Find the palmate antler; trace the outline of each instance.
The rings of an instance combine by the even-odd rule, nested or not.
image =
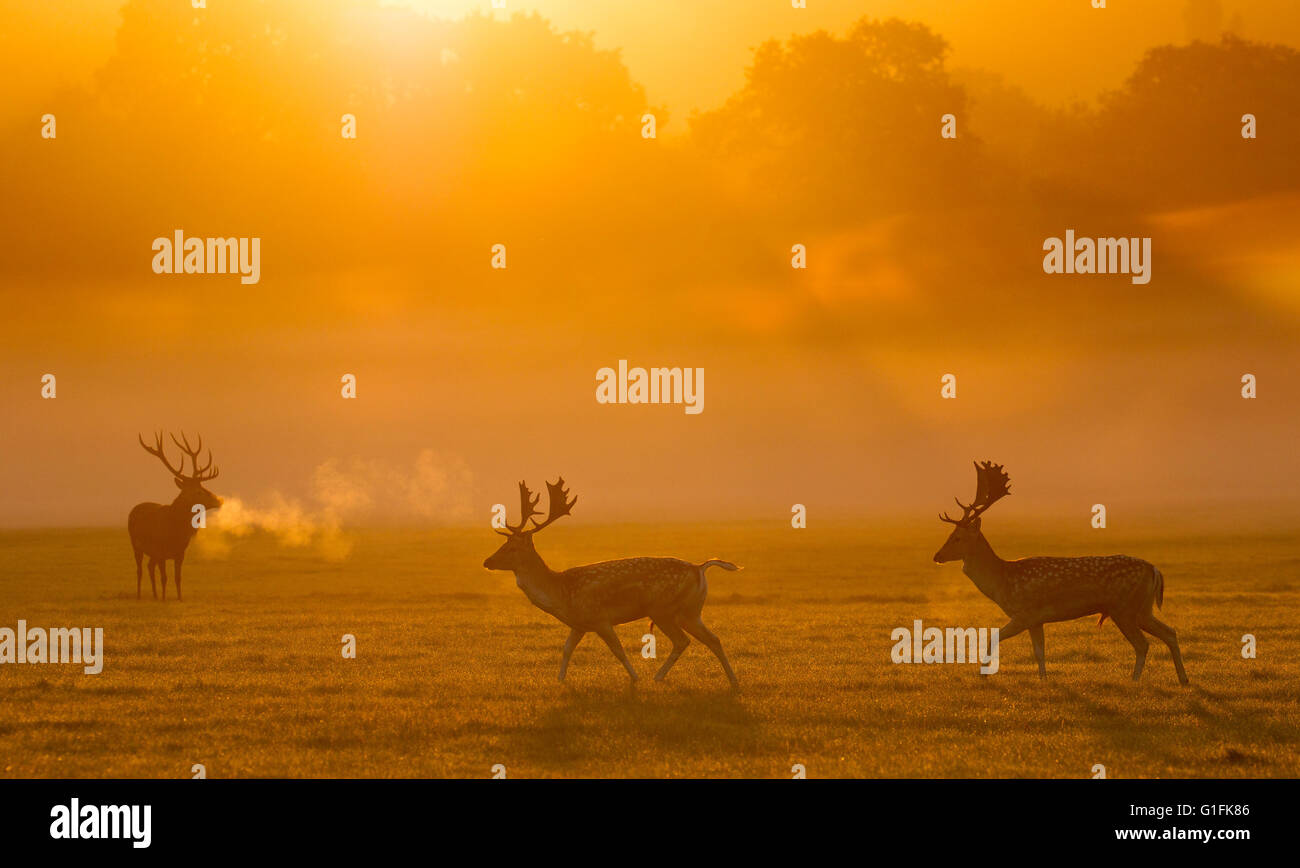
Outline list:
[[[995,464],[990,461],[974,462],[977,473],[977,489],[975,497],[971,504],[962,504],[959,499],[954,498],[963,511],[962,519],[952,519],[945,513],[940,515],[941,520],[952,524],[965,526],[984,512],[996,501],[1009,494],[1009,477],[1002,465]]]
[[[540,495],[533,495],[523,480],[519,484],[521,505],[520,510],[521,517],[517,525],[505,524],[508,532],[496,531],[505,536],[531,534],[546,527],[558,519],[569,514],[577,499],[568,500],[568,492],[564,487],[564,481],[561,476],[556,483],[547,483],[549,512],[547,519],[538,525],[534,517],[541,514],[537,507],[540,501]],[[531,519],[534,526],[525,527]]]
[[[541,530],[559,518],[570,514],[572,508],[576,503],[576,495],[572,500],[568,500],[568,492],[564,487],[564,482],[561,476],[556,483],[547,483],[549,515],[543,523],[534,525],[532,532]]]
[[[506,535],[523,533],[525,526],[532,517],[541,513],[536,508],[540,500],[540,495],[533,495],[527,487],[525,481],[519,481],[519,487],[521,504],[520,509],[520,519],[518,525],[510,525],[507,521],[506,528],[510,533]]]

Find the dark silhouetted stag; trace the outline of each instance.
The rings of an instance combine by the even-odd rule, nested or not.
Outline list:
[[[220,508],[222,500],[204,487],[203,483],[216,478],[220,469],[213,467],[211,449],[206,464],[200,468],[198,456],[202,449],[201,436],[196,447],[191,448],[183,432],[181,441],[171,434],[171,439],[191,460],[194,472],[189,476],[184,473],[185,458],[181,458],[179,469],[172,466],[165,454],[162,436],[160,432],[152,449],[139,437],[142,448],[160,460],[173,476],[179,493],[172,503],[166,505],[152,502],[139,503],[131,511],[128,518],[128,528],[137,568],[137,599],[141,598],[142,562],[146,555],[154,598],[158,598],[155,571],[156,564],[162,579],[162,600],[166,599],[166,560],[175,561],[175,583],[177,600],[181,600],[182,566],[188,544],[197,531],[195,514]]]
[[[638,678],[614,630],[614,626],[648,617],[671,639],[673,649],[654,677],[662,681],[690,643],[687,634],[700,640],[716,655],[733,687],[739,684],[719,640],[701,621],[701,611],[707,595],[706,570],[714,565],[733,571],[740,568],[726,561],[712,559],[696,565],[676,558],[654,557],[630,558],[581,566],[558,572],[550,569],[534,548],[533,535],[570,512],[577,500],[568,501],[562,478],[555,484],[548,483],[549,515],[540,525],[535,519],[540,496],[533,496],[523,481],[519,483],[522,515],[518,524],[496,532],[508,537],[505,543],[483,563],[486,568],[513,572],[521,589],[532,603],[570,627],[560,666],[559,679],[563,683],[573,651],[587,632],[595,632],[603,639],[635,684]]]
[[[957,501],[964,514],[957,520],[942,514],[940,519],[956,526],[934,559],[937,564],[961,559],[964,573],[1011,618],[998,637],[1000,641],[1028,629],[1041,678],[1046,676],[1043,623],[1069,620],[1100,613],[1099,626],[1109,616],[1136,651],[1132,679],[1139,680],[1149,648],[1144,630],[1169,646],[1180,683],[1188,683],[1174,629],[1155,618],[1152,608],[1163,603],[1164,579],[1160,571],[1148,562],[1124,555],[1093,557],[1034,557],[1008,561],[999,558],[981,532],[981,514],[1008,492],[1009,477],[1000,465],[977,462],[977,492],[970,506]]]

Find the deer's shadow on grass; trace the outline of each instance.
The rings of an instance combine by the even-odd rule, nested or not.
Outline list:
[[[620,690],[561,687],[553,699],[543,705],[535,719],[524,723],[509,737],[514,754],[543,768],[562,768],[601,758],[620,762],[625,756],[630,773],[646,762],[669,762],[673,758],[709,756],[719,758],[746,754],[762,737],[763,723],[745,706],[743,693],[724,688],[692,690],[662,684],[650,683]]]
[[[1215,701],[1213,693],[1194,684],[1189,687],[1172,684],[1146,684],[1126,680],[1098,683],[1085,690],[1061,683],[1041,685],[1055,694],[1060,702],[1083,712],[1078,719],[1089,724],[1092,737],[1116,750],[1142,756],[1148,761],[1130,770],[1136,776],[1150,776],[1165,769],[1200,763],[1198,770],[1203,774],[1205,768],[1218,772],[1243,767],[1265,768],[1273,764],[1264,751],[1251,750],[1255,744],[1270,745],[1289,734],[1290,729],[1273,733],[1254,729],[1249,738],[1231,728],[1236,716],[1224,710],[1217,710],[1206,705]],[[1170,739],[1168,727],[1153,727],[1133,719],[1133,714],[1149,706],[1165,704],[1171,700],[1182,706],[1184,714],[1197,718],[1199,726],[1211,729],[1220,743],[1214,753],[1205,756],[1191,755],[1178,739]],[[999,685],[998,690],[1009,694],[1017,691],[1007,685]]]

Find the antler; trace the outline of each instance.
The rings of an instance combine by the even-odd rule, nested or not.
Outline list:
[[[531,532],[539,531],[558,519],[569,514],[577,499],[568,500],[568,492],[564,487],[564,482],[561,476],[556,483],[547,483],[549,513],[547,518],[541,525],[535,522]]]
[[[540,495],[533,495],[526,485],[525,481],[519,481],[519,487],[521,504],[520,509],[520,519],[518,525],[510,525],[507,521],[506,528],[511,533],[506,535],[525,533],[524,527],[532,517],[541,513],[536,508],[540,500]]]
[[[182,440],[177,440],[174,434],[170,437],[176,445],[190,457],[194,469],[193,480],[206,481],[216,478],[219,474],[219,468],[213,468],[213,458],[210,448],[208,452],[208,462],[201,468],[199,467],[198,456],[202,449],[202,442],[201,435],[196,435],[198,442],[196,447],[191,448],[185,435],[182,430]]]
[[[174,443],[191,459],[195,471],[191,476],[184,473],[184,457],[182,457],[179,468],[172,466],[165,455],[162,432],[155,434],[155,447],[151,448],[143,440],[142,436],[138,435],[139,442],[145,450],[159,458],[174,476],[202,481],[206,481],[216,478],[219,474],[219,468],[213,467],[212,453],[209,449],[207,463],[201,468],[198,462],[198,455],[202,449],[202,441],[200,435],[197,447],[191,448],[183,432],[181,440],[177,440],[174,434],[170,436]]]
[[[522,480],[519,484],[521,503],[521,516],[518,525],[505,524],[508,532],[496,531],[505,536],[529,534],[539,531],[558,519],[569,514],[577,499],[568,500],[562,477],[555,483],[547,483],[549,513],[547,519],[539,525],[534,517],[541,514],[536,508],[540,500],[540,495],[533,495]],[[532,527],[525,528],[531,518],[533,523]]]
[[[162,436],[162,432],[156,433],[156,444],[154,448],[150,448],[143,440],[142,435],[138,435],[138,439],[141,445],[146,451],[155,456],[161,461],[174,476],[180,477],[184,477],[183,469],[184,459],[182,458],[180,469],[174,468],[170,463],[165,454]]]
[[[1001,465],[995,464],[990,461],[974,462],[977,473],[977,489],[975,497],[971,504],[962,504],[959,499],[954,498],[963,511],[962,519],[952,519],[945,513],[940,515],[940,520],[957,525],[965,525],[988,509],[996,501],[1009,494],[1009,477]]]

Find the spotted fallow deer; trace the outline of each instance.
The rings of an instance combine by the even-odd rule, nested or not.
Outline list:
[[[1009,477],[1000,465],[976,462],[977,492],[970,506],[957,501],[964,514],[958,520],[941,513],[940,519],[956,526],[933,560],[938,564],[961,559],[964,572],[981,592],[997,603],[1011,619],[999,634],[1001,641],[1028,629],[1041,678],[1046,676],[1043,624],[1100,614],[1099,626],[1109,616],[1137,653],[1132,679],[1139,680],[1149,647],[1144,630],[1169,646],[1180,683],[1188,683],[1174,629],[1154,617],[1152,605],[1163,606],[1164,581],[1162,573],[1149,562],[1123,555],[1092,557],[1034,557],[1008,561],[999,558],[981,532],[981,514],[1008,493]]]
[[[179,468],[172,466],[165,454],[161,432],[157,434],[155,447],[151,448],[139,437],[141,446],[148,452],[157,457],[172,474],[179,493],[170,505],[148,502],[137,504],[129,513],[128,528],[137,568],[137,599],[141,599],[142,561],[147,555],[153,597],[158,598],[154,566],[162,573],[162,600],[166,599],[166,559],[175,561],[175,582],[177,601],[181,600],[182,565],[189,542],[197,532],[194,522],[196,507],[202,506],[205,511],[221,508],[222,500],[204,487],[203,483],[218,477],[220,468],[213,467],[211,449],[205,466],[200,467],[198,456],[202,449],[201,436],[196,447],[191,448],[183,432],[181,441],[171,435],[172,440],[191,460],[194,472],[188,476],[184,472],[185,458],[181,458]]]
[[[716,655],[733,687],[739,684],[719,639],[701,621],[701,611],[707,594],[706,569],[716,565],[732,572],[741,568],[729,562],[712,558],[698,565],[674,558],[644,557],[623,559],[575,567],[557,572],[548,567],[534,548],[533,535],[570,512],[577,499],[569,500],[562,477],[555,483],[547,483],[550,510],[545,522],[537,523],[539,496],[533,496],[523,481],[519,483],[522,515],[518,524],[496,532],[508,538],[483,564],[488,569],[514,572],[518,585],[533,604],[570,627],[560,663],[559,680],[563,683],[573,651],[587,632],[597,632],[624,667],[634,685],[638,678],[614,630],[614,626],[648,617],[671,639],[672,650],[654,677],[661,682],[690,643],[687,634],[700,640]]]

